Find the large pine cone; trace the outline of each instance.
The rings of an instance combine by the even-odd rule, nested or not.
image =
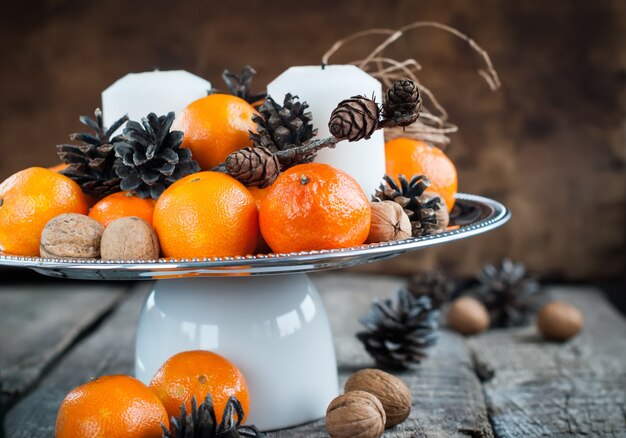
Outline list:
[[[439,310],[432,307],[431,301],[428,296],[413,297],[406,289],[401,289],[397,294],[396,299],[376,300],[372,303],[369,313],[360,321],[365,327],[364,331],[357,333],[357,337],[364,345],[369,354],[373,357],[378,365],[387,368],[405,369],[410,368],[422,361],[426,356],[426,350],[436,343],[439,320]]]
[[[380,115],[380,110],[378,106],[374,101],[363,96],[355,96],[348,99],[341,101],[332,113],[329,123],[329,129],[331,134],[339,140],[357,141],[363,139],[369,139],[378,127]]]
[[[232,153],[227,157],[224,165],[228,174],[241,182],[247,186],[258,186],[262,188],[269,186],[274,182],[280,173],[280,164],[278,159],[268,148],[259,146],[260,147],[250,147],[244,148]]]
[[[124,130],[124,141],[114,145],[117,158],[116,174],[122,179],[120,186],[121,190],[130,191],[143,198],[151,197],[156,200],[168,186],[185,176],[199,171],[200,167],[197,162],[193,160],[191,150],[180,147],[184,134],[180,131],[170,131],[174,118],[174,112],[170,112],[167,116],[161,116],[151,113],[139,123],[134,121],[129,121]]]
[[[313,129],[311,112],[308,112],[308,103],[298,101],[298,97],[287,94],[284,98],[284,102],[282,106],[275,101],[272,97],[268,96],[263,104],[258,108],[260,115],[254,115],[253,120],[257,125],[257,132],[249,135],[256,147],[264,147],[273,152],[288,150],[300,146],[313,137],[317,130]],[[315,155],[311,155],[300,161],[295,161],[286,157],[280,160],[284,169],[300,163],[312,161]]]
[[[83,191],[94,198],[99,199],[120,190],[120,180],[115,171],[116,162],[114,144],[122,140],[121,136],[111,137],[114,132],[128,120],[127,115],[121,118],[108,128],[104,127],[101,109],[95,109],[95,120],[83,115],[79,118],[80,122],[92,129],[94,133],[72,133],[69,138],[74,141],[81,141],[81,145],[65,144],[57,146],[58,155],[62,162],[68,164],[67,168],[59,172],[78,183]]]
[[[421,106],[421,99],[419,90],[413,81],[404,78],[393,83],[392,87],[387,90],[383,104],[383,109],[385,117],[393,122],[397,126],[407,126],[413,123],[418,119]]]

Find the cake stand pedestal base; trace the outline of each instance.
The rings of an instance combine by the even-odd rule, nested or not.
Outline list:
[[[182,351],[198,349],[210,350],[223,355],[238,366],[246,378],[250,395],[250,410],[247,421],[264,431],[285,428],[322,418],[330,401],[338,394],[337,366],[330,327],[325,309],[316,288],[305,274],[269,276],[189,278],[157,281],[145,300],[138,327],[135,362],[135,376],[147,384],[161,365],[171,356]]]

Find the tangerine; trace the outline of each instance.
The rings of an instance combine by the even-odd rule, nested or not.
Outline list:
[[[259,210],[262,202],[268,194],[269,188],[267,187],[263,188],[255,187],[246,187],[255,199],[257,206]],[[259,236],[255,251],[255,253],[259,254],[263,254],[271,252],[269,245],[265,241],[260,232]]]
[[[229,154],[239,149],[253,145],[249,135],[249,131],[256,131],[256,124],[251,119],[258,112],[248,102],[236,96],[224,94],[211,94],[189,104],[176,119],[174,128],[184,132],[182,147],[192,150],[193,157],[199,164],[202,170],[210,170],[224,161]]]
[[[176,258],[241,256],[251,254],[254,250],[259,236],[258,213],[255,199],[243,185],[232,177],[221,173],[207,171],[190,175],[176,182],[166,189],[156,203],[153,219],[153,224],[157,233],[164,256]]]
[[[247,385],[244,377],[240,370],[231,362],[219,354],[203,350],[193,350],[179,353],[168,359],[157,372],[150,383],[150,387],[159,398],[170,416],[178,416],[181,406],[185,403],[186,411],[190,412],[192,396],[200,404],[210,392],[214,403],[217,422],[221,421],[225,407],[230,396],[235,396],[241,404],[244,411],[244,421],[247,416],[250,403]]]
[[[164,435],[161,425],[169,426],[168,414],[158,397],[144,384],[133,377],[122,375],[114,375],[101,377],[80,386],[70,392],[63,401],[58,413],[55,428],[55,438],[90,438],[103,437],[112,438],[125,437],[160,438]]]
[[[270,188],[260,207],[260,225],[263,237],[274,252],[283,253],[349,247],[362,244],[368,236],[371,218],[371,208],[367,197],[357,182],[348,174],[327,164],[308,163],[292,167],[280,175]]]
[[[150,198],[145,199],[141,198],[130,192],[118,192],[107,196],[96,203],[91,209],[88,216],[94,219],[106,227],[112,222],[123,217],[138,217],[144,220],[149,224],[152,225],[153,214],[156,201]]]
[[[0,251],[15,255],[28,256],[39,256],[40,239],[42,231],[48,221],[61,214],[66,213],[86,214],[88,209],[87,200],[77,183],[65,176],[47,169],[36,167],[32,167],[16,173],[0,184]]]
[[[48,168],[50,170],[56,172],[60,172],[66,169],[69,165],[65,163],[60,163],[56,165]]]
[[[386,157],[386,173],[397,180],[399,175],[404,175],[409,179],[416,175],[426,175],[432,184],[427,191],[437,192],[444,200],[450,212],[453,208],[458,186],[458,177],[455,165],[440,148],[428,144],[422,141],[406,138],[397,138],[386,143],[385,147]]]

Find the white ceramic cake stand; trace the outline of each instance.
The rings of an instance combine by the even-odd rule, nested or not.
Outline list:
[[[178,352],[194,349],[211,350],[223,355],[232,361],[241,369],[247,380],[251,401],[248,423],[257,425],[262,430],[275,430],[297,425],[323,417],[328,404],[338,393],[337,369],[332,336],[327,316],[319,294],[305,273],[321,270],[343,268],[396,256],[405,252],[450,242],[486,232],[503,225],[511,216],[502,204],[486,198],[473,195],[457,194],[457,200],[461,213],[446,232],[424,237],[344,249],[228,258],[138,261],[60,260],[0,255],[0,265],[25,267],[50,276],[77,279],[112,280],[157,280],[146,298],[140,318],[136,342],[135,375],[146,384],[166,359]]]

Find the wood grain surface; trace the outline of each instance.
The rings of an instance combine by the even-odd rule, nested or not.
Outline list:
[[[470,275],[486,262],[509,256],[519,259],[544,278],[575,280],[618,278],[625,272],[626,208],[626,143],[624,135],[626,95],[626,3],[619,0],[584,2],[525,0],[505,3],[497,0],[419,2],[412,0],[373,2],[363,0],[300,2],[281,0],[271,2],[145,1],[82,2],[75,0],[33,1],[0,3],[0,48],[4,56],[0,73],[0,176],[5,176],[30,165],[52,165],[57,162],[54,145],[67,141],[67,134],[80,128],[76,118],[100,105],[100,91],[126,73],[153,69],[187,69],[220,85],[220,71],[250,64],[257,68],[259,89],[290,65],[317,64],[334,41],[356,31],[374,27],[399,27],[415,20],[436,20],[466,31],[491,54],[504,86],[493,94],[475,73],[481,62],[463,43],[437,31],[423,30],[396,44],[390,54],[399,58],[415,57],[424,65],[422,81],[434,91],[460,128],[447,152],[459,167],[461,191],[487,195],[506,203],[514,212],[510,225],[489,235],[422,254],[416,253],[362,268],[368,271],[405,273],[439,266],[457,275]],[[334,62],[347,62],[362,56],[376,41],[368,41],[337,57]]]
[[[560,344],[541,341],[534,326],[518,329],[494,330],[473,338],[465,338],[444,329],[427,360],[415,371],[397,374],[411,387],[413,402],[411,416],[406,422],[386,432],[384,437],[537,437],[542,436],[571,437],[621,437],[626,435],[624,416],[626,409],[626,321],[611,307],[597,290],[592,288],[555,287],[549,289],[553,297],[572,303],[584,313],[585,327],[582,333],[570,342]],[[45,372],[8,412],[5,421],[6,435],[11,438],[34,438],[51,436],[58,407],[68,391],[96,376],[118,373],[132,373],[135,329],[147,282],[139,288],[125,295],[106,319],[45,368]],[[318,274],[312,277],[326,305],[335,337],[341,385],[356,370],[373,364],[354,335],[360,328],[357,319],[366,312],[372,298],[391,296],[402,283],[399,278],[361,275]],[[270,433],[268,437],[326,437],[324,421],[320,420],[297,428]],[[24,350],[32,346],[31,353],[42,347],[35,338],[17,333],[17,341],[24,339]],[[0,343],[5,342],[7,321],[5,308],[0,307]],[[83,291],[72,289],[64,303],[80,302]],[[25,299],[39,297],[40,291],[23,288],[21,293]],[[43,318],[43,307],[35,308],[30,317]],[[5,291],[0,290],[0,300],[6,300]],[[104,304],[113,298],[101,297]]]

